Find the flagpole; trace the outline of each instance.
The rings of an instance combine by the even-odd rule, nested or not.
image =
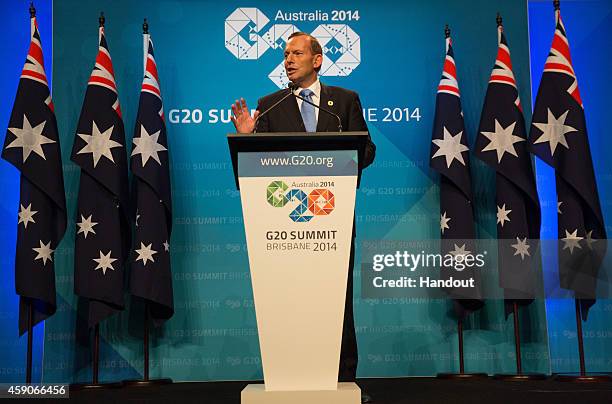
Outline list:
[[[575,375],[559,374],[555,376],[555,380],[567,382],[611,382],[612,377],[604,374],[587,374],[586,372],[582,323],[580,299],[575,298],[575,310],[577,334],[579,358],[580,370],[579,375]]]
[[[457,328],[458,344],[459,358],[458,356],[459,364],[459,373],[439,373],[435,376],[439,379],[467,379],[484,378],[488,378],[488,375],[485,373],[465,373],[464,356],[464,349],[463,326],[463,317],[459,317],[457,321]]]
[[[575,307],[577,328],[578,346],[579,352],[580,372],[580,376],[586,376],[584,353],[584,349],[583,336],[581,316],[581,311],[579,301],[578,299],[575,299]]]
[[[463,322],[465,314],[464,312],[463,314],[459,315],[457,321],[457,335],[458,339],[459,363],[459,373],[438,373],[436,378],[445,379],[460,379],[485,378],[489,376],[485,373],[465,373],[464,358],[463,328]],[[445,40],[448,47],[448,43],[451,33],[451,31],[447,23],[444,30]]]
[[[145,387],[154,385],[169,384],[174,383],[171,378],[150,379],[149,375],[150,359],[149,351],[150,315],[149,301],[145,299],[144,317],[143,332],[144,330],[143,341],[143,351],[144,355],[143,368],[143,380],[124,380],[122,384],[126,387]]]
[[[33,305],[31,299],[27,298],[28,314],[28,325],[27,354],[26,377],[26,383],[28,384],[32,383],[32,356],[33,334]]]
[[[544,380],[548,378],[545,374],[537,373],[523,373],[522,368],[522,360],[520,336],[520,325],[519,316],[518,303],[515,299],[513,302],[513,312],[514,334],[515,347],[516,367],[517,369],[516,374],[495,374],[494,378],[499,380],[512,381]]]
[[[32,361],[33,339],[33,306],[31,298],[26,298],[28,315],[28,320],[27,331],[28,335],[27,342],[26,372],[26,383],[28,384],[32,383]],[[36,10],[32,1],[29,8],[30,19],[36,18]]]
[[[143,342],[144,348],[143,346],[144,354],[144,371],[143,380],[147,382],[149,381],[149,325],[148,306],[148,302],[145,303],[144,324],[144,335]]]
[[[517,375],[522,375],[522,360],[521,356],[520,333],[520,326],[518,316],[518,305],[515,300],[513,303],[513,314],[514,326],[515,348],[516,363],[517,371]]]
[[[95,389],[115,388],[122,387],[122,381],[117,382],[99,383],[99,362],[100,338],[99,323],[94,326],[93,344],[92,361],[92,383],[73,383],[69,385],[70,391],[75,391]]]
[[[464,352],[463,347],[464,349],[463,340],[463,322],[461,318],[458,321],[457,330],[458,336],[459,352],[460,374],[464,374],[465,373],[464,364]]]
[[[99,324],[96,324],[94,330],[94,338],[93,361],[93,365],[92,372],[93,374],[92,383],[97,386],[99,380],[98,375],[99,377]]]
[[[94,327],[92,360],[92,383],[74,383],[69,386],[71,391],[96,389],[115,388],[122,387],[122,381],[115,382],[103,383],[99,383],[99,364],[100,342],[100,331],[99,322],[97,322]],[[104,28],[105,20],[104,12],[101,12],[98,20],[99,24],[99,29]]]
[[[582,321],[580,301],[580,298],[575,298],[575,311],[579,358],[580,364],[580,372],[578,375],[558,374],[555,376],[555,380],[571,382],[608,382],[612,380],[611,376],[600,374],[590,375],[586,373],[584,353],[584,345],[582,327]],[[553,4],[556,18],[560,19],[560,0],[553,0]]]
[[[150,379],[150,349],[149,345],[150,323],[150,300],[144,299],[143,334],[143,380],[124,380],[123,385],[127,387],[145,387],[153,385],[169,384],[174,383],[172,379],[168,378]],[[145,18],[142,25],[143,33],[143,69],[146,73],[146,68],[148,56],[149,36],[149,25],[146,18]]]

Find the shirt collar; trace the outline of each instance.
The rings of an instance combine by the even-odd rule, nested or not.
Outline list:
[[[307,88],[313,91],[312,97],[319,99],[320,99],[321,89],[321,84],[319,79],[317,77],[317,80]],[[305,88],[301,87],[300,87],[294,91],[294,94],[299,95],[302,90]]]

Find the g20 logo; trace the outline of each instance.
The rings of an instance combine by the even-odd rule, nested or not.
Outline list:
[[[314,189],[308,194],[298,188],[289,190],[287,185],[282,181],[273,181],[268,185],[266,195],[267,202],[272,206],[279,208],[284,207],[291,201],[298,201],[297,207],[289,213],[289,217],[295,222],[308,222],[316,216],[325,216],[330,214],[335,208],[335,198],[333,193],[327,189]]]
[[[225,46],[238,60],[253,60],[257,59],[270,49],[282,49],[289,36],[300,29],[292,24],[274,24],[265,32],[264,28],[271,20],[257,8],[238,8],[228,16],[225,22]],[[319,73],[323,76],[348,76],[360,63],[361,56],[360,47],[360,37],[347,24],[321,24],[310,34],[318,39],[322,46],[324,55],[322,67]],[[284,87],[289,83],[282,61],[268,76],[280,89]]]

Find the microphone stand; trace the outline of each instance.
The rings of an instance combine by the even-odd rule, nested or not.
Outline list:
[[[288,89],[289,91],[282,97],[257,117],[255,124],[254,132],[252,133],[257,133],[257,125],[260,119],[267,114],[272,110],[278,106],[279,104],[292,95],[297,98],[308,104],[313,106],[326,113],[332,116],[337,120],[338,124],[338,132],[342,132],[342,125],[341,120],[339,116],[333,112],[323,107],[319,106],[299,95],[294,93],[294,92],[297,87],[294,83],[290,83]]]
[[[296,98],[302,100],[302,101],[315,107],[322,111],[323,111],[332,116],[338,121],[338,132],[342,132],[342,125],[340,117],[336,114],[325,108],[315,104],[312,102],[299,95],[292,92],[291,92]]]
[[[293,92],[295,87],[294,84],[290,83],[289,87],[287,89],[289,90],[287,94],[286,94],[271,106],[258,116],[256,120],[255,121],[255,125],[253,133],[257,133],[257,125],[260,119],[267,114],[272,110],[278,106],[279,104],[292,95],[294,95]]]

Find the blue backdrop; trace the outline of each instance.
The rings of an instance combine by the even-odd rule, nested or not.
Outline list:
[[[61,136],[70,227],[56,254],[58,285],[58,313],[45,326],[44,381],[69,381],[90,379],[89,358],[86,347],[75,345],[75,300],[72,290],[75,197],[78,190],[78,170],[68,159],[86,84],[97,49],[97,19],[100,9],[107,15],[106,33],[115,69],[128,140],[133,126],[142,72],[141,18],[148,17],[155,45],[170,139],[175,223],[171,245],[174,275],[176,316],[155,334],[152,350],[152,376],[168,376],[178,380],[206,380],[262,378],[238,193],[234,190],[224,134],[231,131],[228,106],[236,98],[244,96],[253,108],[258,97],[276,90],[283,79],[276,69],[282,59],[282,35],[291,25],[308,32],[316,32],[326,46],[326,75],[322,81],[359,91],[372,136],[378,147],[377,161],[365,173],[356,208],[359,239],[436,238],[439,230],[436,179],[427,167],[435,93],[444,55],[443,24],[451,24],[467,131],[473,144],[488,78],[496,53],[495,12],[502,12],[524,110],[530,111],[530,88],[535,92],[555,26],[550,2],[515,2],[470,0],[469,4],[437,0],[426,5],[416,1],[399,6],[391,2],[312,2],[303,8],[274,1],[257,1],[258,13],[239,2],[216,3],[195,1],[135,2],[98,1],[94,6],[66,0],[53,5],[54,84],[53,93]],[[355,305],[361,377],[427,375],[456,369],[456,331],[446,301],[359,298],[359,271],[355,271]],[[563,10],[588,122],[604,212],[609,220],[611,184],[606,184],[605,140],[603,117],[608,83],[600,80],[610,68],[603,31],[612,10],[611,2],[563,2]],[[522,314],[525,370],[546,372],[576,369],[575,330],[571,302],[546,302],[537,302]],[[0,381],[23,381],[24,339],[17,340],[16,302],[12,277],[18,182],[16,170],[0,160],[0,179],[3,189],[15,189],[2,198],[0,260],[2,279],[1,344],[20,347],[0,351]],[[469,322],[466,337],[467,368],[472,371],[498,372],[515,370],[511,321],[504,321],[502,302],[491,302]],[[137,314],[127,311],[103,324],[102,379],[136,377],[142,368]],[[0,123],[6,126],[29,38],[26,1],[22,8],[2,6],[15,46],[0,48],[2,59]],[[608,370],[610,331],[606,329],[612,306],[606,301],[594,306],[586,331],[588,365],[590,370]],[[490,190],[495,176],[473,159],[479,236],[495,237],[494,197]],[[538,183],[544,206],[543,236],[556,238],[551,172],[537,163]],[[50,2],[37,4],[49,78],[51,39]],[[530,80],[529,37],[531,44],[533,84]]]

